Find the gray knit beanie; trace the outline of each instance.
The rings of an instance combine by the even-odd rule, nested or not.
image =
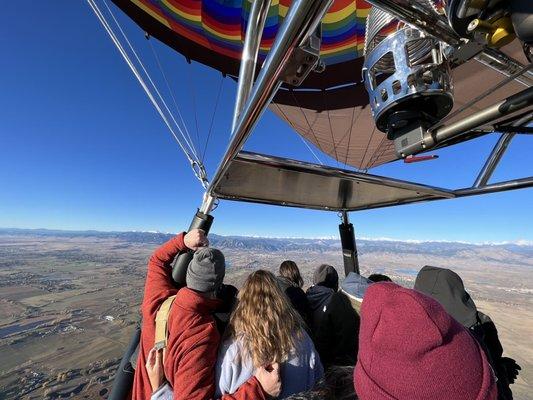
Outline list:
[[[201,292],[212,292],[218,289],[222,283],[225,273],[225,258],[221,251],[215,248],[205,247],[206,248],[201,248],[194,253],[193,258],[189,264],[186,276],[186,286],[191,289]]]

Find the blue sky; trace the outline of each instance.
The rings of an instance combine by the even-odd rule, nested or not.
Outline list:
[[[178,231],[186,228],[195,209],[201,201],[202,189],[192,174],[185,159],[125,64],[84,1],[59,0],[52,2],[5,2],[0,13],[0,47],[3,53],[0,65],[0,226],[27,228]],[[364,237],[388,237],[402,239],[438,239],[480,242],[491,241],[533,240],[532,215],[533,191],[523,190],[507,193],[375,210],[350,214],[358,235]],[[338,216],[333,213],[230,202],[222,202],[216,211],[213,232],[223,234],[320,237],[337,235]],[[470,186],[498,136],[493,135],[439,152],[440,160],[410,165],[395,163],[373,169],[373,173],[453,188]],[[154,43],[191,133],[196,136],[193,99],[195,100],[202,149],[213,111],[221,75],[199,64],[188,65],[182,57],[159,43]],[[312,161],[312,157],[298,136],[268,111],[245,147],[249,150]],[[228,141],[236,84],[225,78],[207,157],[207,170],[212,174]],[[500,180],[533,175],[533,166],[530,159],[533,137],[517,137],[492,179]],[[153,57],[141,31],[119,12],[120,20],[156,78],[161,82]]]

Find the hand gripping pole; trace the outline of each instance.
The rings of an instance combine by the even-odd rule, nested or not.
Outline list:
[[[186,274],[188,266],[193,256],[193,251],[191,250],[182,252],[175,258],[172,269],[172,277],[177,286],[186,286]],[[193,219],[189,227],[188,231],[195,229],[202,229],[206,235],[209,233],[214,217],[199,210],[198,210]]]

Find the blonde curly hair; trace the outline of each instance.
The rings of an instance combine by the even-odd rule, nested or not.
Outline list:
[[[244,347],[244,352],[243,356],[248,357],[256,368],[268,364],[276,362],[284,362],[295,348],[297,343],[302,337],[305,325],[299,314],[295,311],[286,295],[281,291],[274,275],[266,270],[257,270],[248,277],[238,295],[238,303],[230,318],[227,332],[230,337],[236,340],[242,339]]]

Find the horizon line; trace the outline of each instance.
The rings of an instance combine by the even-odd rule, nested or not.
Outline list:
[[[533,240],[524,239],[520,239],[512,241],[489,241],[475,242],[460,240],[434,239],[401,239],[386,237],[367,237],[364,236],[356,238],[356,240],[369,241],[395,242],[415,244],[432,243],[440,243],[461,244],[479,246],[491,246],[514,245],[520,246],[533,247]],[[175,235],[180,232],[166,232],[150,230],[110,230],[88,229],[68,229],[46,228],[26,228],[0,227],[0,231],[5,230],[32,231],[39,231],[83,233],[145,233],[169,235]],[[212,233],[215,235],[225,237],[236,237],[262,239],[281,239],[304,240],[341,240],[336,236],[313,237],[293,236],[270,236],[247,234],[236,235],[234,234],[222,234]]]

